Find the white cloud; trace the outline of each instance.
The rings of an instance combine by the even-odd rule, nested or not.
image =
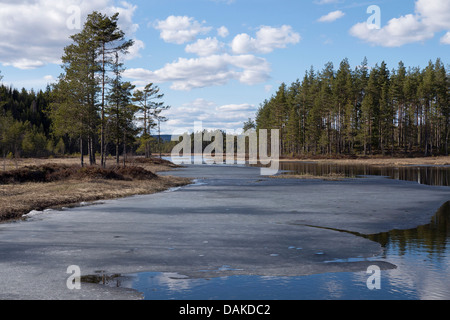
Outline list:
[[[363,39],[371,43],[387,47],[398,47],[409,43],[425,41],[434,37],[434,32],[424,26],[422,22],[417,19],[414,15],[408,14],[410,15],[403,16],[399,18],[391,19],[386,26],[380,29],[375,29],[371,28],[365,23],[358,24],[352,27],[351,34],[361,39]]]
[[[32,59],[16,57],[11,57],[2,61],[9,61],[7,62],[3,62],[4,67],[5,66],[13,66],[19,69],[25,70],[29,70],[34,69],[45,66],[47,62],[37,59]],[[52,62],[57,63],[55,59],[54,61],[49,61]],[[1,57],[1,53],[0,51],[0,55]]]
[[[125,57],[126,60],[130,60],[141,57],[140,52],[140,50],[145,48],[145,43],[142,41],[137,39],[133,39],[134,43],[128,50],[128,54]]]
[[[119,25],[126,32],[128,37],[133,37],[132,33],[137,30],[137,25],[132,23],[132,17],[137,7],[123,1],[120,6],[115,6],[113,0],[95,0],[91,1],[83,0],[38,0],[34,1],[24,0],[2,1],[0,13],[0,63],[22,69],[33,69],[53,63],[58,64],[63,53],[63,48],[70,43],[69,36],[80,31],[67,28],[67,21],[74,13],[67,10],[72,6],[80,7],[82,26],[87,15],[93,11],[99,11],[110,15],[119,11]]]
[[[126,35],[133,35],[139,28],[138,24],[133,23],[133,16],[136,10],[137,10],[137,6],[129,3],[125,1],[120,1],[121,6],[110,5],[105,8],[101,9],[102,12],[109,15],[112,15],[119,12],[119,27],[124,31]]]
[[[292,27],[284,24],[282,27],[278,28],[267,26],[262,26],[256,34],[256,38],[251,38],[248,34],[244,33],[238,35],[232,40],[231,46],[234,53],[243,54],[252,52],[263,53],[269,53],[278,48],[286,48],[288,44],[297,44],[301,39],[300,35],[293,31]]]
[[[446,0],[416,0],[415,5],[415,10],[414,14],[409,14],[389,20],[387,24],[379,29],[372,28],[366,23],[359,23],[353,26],[350,30],[350,34],[372,44],[388,47],[399,47],[409,43],[422,42],[430,39],[434,37],[436,32],[444,31],[450,29],[450,1]]]
[[[248,34],[244,33],[236,36],[233,40],[231,45],[233,52],[238,53],[246,53],[254,51],[256,51],[256,40],[252,38],[248,35]]]
[[[450,46],[450,31],[448,32],[442,37],[440,41],[441,41],[442,44],[449,44]]]
[[[138,86],[151,82],[156,83],[171,83],[171,89],[187,91],[197,88],[201,88],[213,86],[222,86],[233,80],[249,85],[259,84],[270,78],[271,69],[267,60],[248,53],[252,52],[263,53],[269,53],[278,48],[284,48],[289,44],[294,44],[300,42],[300,35],[292,30],[291,26],[285,25],[279,28],[264,26],[257,31],[255,39],[245,34],[237,35],[230,45],[232,54],[227,52],[229,48],[215,37],[209,37],[197,40],[199,35],[209,33],[212,28],[205,25],[206,22],[198,22],[194,18],[185,16],[169,16],[166,20],[154,22],[154,27],[160,31],[160,37],[166,42],[178,44],[183,44],[187,42],[193,42],[186,45],[185,51],[200,56],[196,58],[185,58],[181,57],[157,70],[150,70],[139,68],[126,70],[124,76],[132,80]],[[229,32],[226,26],[216,29],[219,37],[227,37]]]
[[[202,109],[206,108],[213,107],[216,105],[214,102],[205,100],[206,99],[200,98],[198,98],[193,101],[182,106],[189,110],[192,110],[192,106],[195,109]]]
[[[187,131],[191,132],[194,128],[194,123],[200,121],[201,121],[204,129],[211,130],[228,130],[231,132],[242,129],[243,123],[249,118],[253,118],[257,109],[254,105],[246,103],[238,104],[218,105],[214,102],[206,100],[202,98],[198,98],[191,102],[186,103],[178,107],[174,107],[168,110],[165,114],[170,120],[164,124],[164,132]]]
[[[217,38],[209,38],[211,37],[204,39],[200,39],[196,42],[192,44],[187,45],[185,49],[186,52],[191,53],[197,54],[199,56],[209,56],[218,53],[223,49],[224,45],[224,44],[218,41]]]
[[[450,1],[446,0],[417,0],[415,5],[416,9],[416,16],[421,17],[422,23],[431,30],[435,32],[438,32],[442,30],[450,30]]]
[[[318,19],[319,22],[332,22],[337,20],[345,16],[345,13],[339,10],[331,12],[326,15],[325,15]]]
[[[30,77],[25,79],[17,80],[17,79],[12,82],[7,79],[4,81],[4,85],[8,87],[23,88],[29,88],[31,87],[35,89],[44,89],[45,91],[45,87],[50,84],[57,82],[58,79],[56,78],[52,75],[46,75],[41,77],[37,78]]]
[[[223,26],[219,28],[218,27],[217,32],[218,36],[222,37],[223,38],[227,37],[229,34],[229,30],[224,26]]]
[[[191,17],[183,16],[170,16],[165,20],[156,22],[154,28],[160,31],[160,36],[165,42],[179,44],[183,44],[187,42],[194,41],[198,35],[203,34],[207,34],[211,29],[211,27],[206,27],[201,23],[195,20]]]
[[[232,53],[227,52],[229,48],[215,37],[210,37],[196,40],[198,36],[209,32],[211,28],[205,26],[205,22],[200,23],[191,17],[183,16],[171,16],[163,21],[157,21],[154,27],[160,31],[160,36],[164,41],[181,45],[187,42],[193,42],[186,45],[185,52],[198,55],[198,58],[187,58],[181,57],[157,70],[151,70],[140,68],[128,69],[124,72],[124,76],[132,81],[135,85],[140,86],[150,83],[170,83],[170,88],[174,90],[188,91],[192,89],[226,85],[229,81],[237,81],[243,84],[252,85],[263,83],[269,79],[271,70],[270,65],[266,59],[250,54],[250,52],[269,53],[278,48],[284,48],[289,44],[294,44],[300,42],[300,35],[292,30],[292,27],[285,25],[279,28],[264,26],[257,31],[255,39],[243,33],[235,37],[230,46]],[[229,35],[228,29],[223,26],[217,29],[218,36],[225,37]]]
[[[57,80],[51,75],[47,75],[43,77],[44,80],[49,82],[53,82]]]
[[[247,111],[251,111],[255,112],[256,110],[255,106],[251,104],[231,104],[227,105],[224,105],[217,108],[216,109],[217,111],[230,112]]]
[[[197,88],[224,85],[232,80],[236,80],[244,84],[252,85],[266,81],[269,77],[270,68],[269,64],[265,59],[251,55],[235,55],[223,54],[221,55],[214,55],[192,59],[180,58],[177,61],[167,64],[162,68],[156,71],[152,71],[140,68],[136,69],[129,69],[124,72],[124,77],[134,79],[136,85],[140,85],[151,82],[156,83],[172,82],[171,89],[187,91]]]

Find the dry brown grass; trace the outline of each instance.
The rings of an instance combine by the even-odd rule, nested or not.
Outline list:
[[[325,163],[329,163],[347,165],[361,165],[384,166],[396,166],[424,165],[437,166],[446,165],[450,165],[450,156],[441,156],[437,157],[408,158],[390,158],[386,157],[384,158],[380,157],[349,159],[304,159],[300,160],[290,159],[284,159],[279,161],[301,162],[304,161],[310,162]]]
[[[18,169],[25,167],[32,166],[56,165],[79,166],[80,164],[80,159],[73,157],[65,157],[63,158],[34,158],[28,159],[28,158],[13,160],[7,160],[4,164],[2,159],[0,162],[0,172],[2,172],[5,165],[7,171]],[[141,157],[129,157],[127,160],[127,165],[138,165],[144,168],[153,172],[172,170],[178,167],[178,166],[166,160],[160,159],[156,157],[148,159]],[[116,160],[112,158],[108,158],[107,163],[107,167],[116,167]]]
[[[136,162],[128,165],[127,169],[109,169],[118,174],[118,177],[106,177],[99,173],[99,168],[88,169],[89,174],[80,175],[76,174],[68,174],[65,178],[61,175],[52,182],[33,182],[0,184],[0,221],[7,221],[17,219],[21,219],[23,215],[35,210],[39,211],[51,208],[58,208],[77,205],[82,202],[89,202],[126,197],[135,195],[150,194],[163,191],[173,187],[183,186],[190,183],[191,179],[169,176],[156,176],[152,172],[171,170],[178,167],[170,163],[146,160],[140,166]],[[38,160],[29,160],[22,162],[21,170],[27,170],[26,166],[32,165],[36,167],[51,166],[62,168],[69,168],[71,173],[80,171],[73,171],[76,166],[72,159],[60,159]]]
[[[311,179],[315,180],[336,181],[340,181],[348,177],[344,176],[346,175],[333,173],[332,174],[320,175],[320,176],[308,174],[285,174],[274,176],[270,176],[271,178],[284,179]]]

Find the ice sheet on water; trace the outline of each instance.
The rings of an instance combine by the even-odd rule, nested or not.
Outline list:
[[[201,182],[201,180],[199,179],[194,179],[193,181],[194,183],[190,185],[192,186],[196,186],[207,185],[207,183],[205,182]]]
[[[42,211],[34,210],[33,210],[28,213],[23,215],[22,217],[27,219],[36,218],[42,215],[43,214],[55,211],[55,210],[50,209],[46,209]]]
[[[31,217],[39,215],[43,213],[43,211],[32,210],[32,212],[31,210],[28,214],[24,214],[23,217]]]
[[[226,271],[242,271],[245,269],[234,268],[228,265],[224,265],[214,270],[198,270],[201,272],[209,272],[216,271],[214,272],[221,271],[219,272]]]
[[[175,187],[171,188],[167,189],[169,190],[163,191],[166,193],[174,192],[179,190],[180,189],[182,188],[180,187]]]

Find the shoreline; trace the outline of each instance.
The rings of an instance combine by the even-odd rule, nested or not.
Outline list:
[[[355,165],[361,164],[364,165],[389,166],[408,166],[412,165],[419,166],[450,166],[450,156],[410,157],[401,157],[379,156],[339,157],[319,157],[321,156],[313,157],[294,157],[280,156],[279,162],[305,162],[342,164]],[[163,157],[170,157],[172,154],[162,154]],[[226,156],[224,154],[224,161],[226,160]],[[196,154],[191,154],[191,156],[196,156]],[[248,154],[246,157],[248,161]]]
[[[74,179],[65,179],[60,181],[40,183],[34,182],[7,184],[0,184],[0,223],[5,223],[23,220],[29,212],[42,211],[49,209],[58,210],[64,208],[77,207],[81,202],[92,203],[99,201],[115,199],[138,195],[152,194],[165,191],[171,188],[183,186],[190,184],[192,180],[168,175],[157,175],[157,179],[151,180],[134,180],[130,181],[93,179],[80,180]],[[372,157],[351,159],[331,158],[316,159],[312,158],[281,158],[279,163],[307,163],[349,165],[383,166],[390,167],[413,166],[450,166],[450,156],[439,156],[437,157],[406,158]],[[154,173],[171,171],[181,167],[167,160],[160,160],[157,156],[148,161],[140,157],[134,157],[127,160],[127,165],[141,167]],[[49,164],[62,165],[73,165],[79,162],[79,158],[55,158],[51,159],[20,159],[19,168],[35,165],[40,166]],[[345,177],[335,175],[328,177],[311,177],[307,175],[292,175],[281,177],[287,179],[306,179],[313,178],[328,181],[342,181]],[[110,166],[115,161],[109,160]],[[271,178],[281,178],[277,176]]]
[[[130,178],[123,180],[111,179],[104,177],[89,176],[85,178],[64,178],[60,180],[45,182],[17,182],[0,184],[0,224],[20,221],[27,219],[27,215],[32,212],[41,212],[47,210],[60,210],[66,208],[80,207],[83,203],[94,204],[99,201],[103,201],[124,198],[139,195],[147,195],[165,191],[173,188],[187,185],[191,183],[191,179],[157,174],[161,172],[169,172],[179,167],[172,163],[164,162],[155,163],[150,161],[137,163],[133,160],[126,164],[130,167],[140,167],[157,175],[152,178]],[[28,166],[35,165],[39,168],[46,165],[73,165],[73,161],[78,159],[28,159],[22,162],[21,170]],[[6,173],[15,171],[9,169]],[[5,172],[0,170],[0,174]]]
[[[324,158],[320,159],[312,158],[306,158],[302,159],[298,158],[281,158],[279,162],[304,162],[325,163],[329,163],[347,165],[361,165],[384,166],[450,166],[450,156],[438,156],[436,157],[424,157],[410,158],[388,157],[364,157],[351,159],[339,158]]]
[[[342,183],[333,183],[325,181],[306,181],[302,183],[287,179],[261,178],[258,168],[247,167],[201,166],[187,166],[174,172],[174,176],[195,179],[203,179],[201,183],[169,193],[162,192],[147,196],[120,199],[98,205],[75,208],[56,214],[48,214],[29,223],[14,223],[1,225],[0,240],[3,244],[3,265],[0,271],[0,277],[5,280],[0,297],[9,298],[13,296],[22,299],[52,299],[56,298],[74,299],[131,298],[137,295],[125,288],[111,288],[83,282],[81,290],[69,291],[66,286],[68,265],[78,265],[83,276],[103,274],[132,274],[150,272],[176,273],[194,279],[237,275],[241,276],[254,275],[269,277],[283,277],[342,272],[361,272],[367,270],[367,263],[360,259],[371,259],[370,264],[396,266],[395,262],[382,259],[383,248],[379,243],[351,234],[356,233],[371,235],[396,229],[408,229],[427,224],[444,202],[449,201],[448,188],[433,188],[381,179],[348,180]],[[358,257],[358,261],[334,262]],[[33,264],[19,264],[18,261],[33,261]],[[166,171],[160,175],[173,174]]]

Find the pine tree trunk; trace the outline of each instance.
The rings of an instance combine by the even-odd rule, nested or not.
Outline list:
[[[81,156],[80,157],[81,167],[84,167],[84,159],[83,144],[83,140],[81,136],[80,137],[80,152]]]
[[[446,141],[445,144],[445,153],[447,157],[449,155],[448,150],[448,143],[450,131],[447,127]]]
[[[126,132],[124,131],[123,149],[123,166],[125,169],[126,163]]]
[[[104,124],[105,118],[105,72],[106,74],[105,65],[105,45],[103,42],[102,47],[102,95],[101,116],[101,165],[104,169],[106,167],[105,154],[105,135],[104,130],[105,122]]]
[[[120,143],[118,139],[117,138],[116,145],[116,164],[118,167],[120,162],[119,147],[119,143]]]

